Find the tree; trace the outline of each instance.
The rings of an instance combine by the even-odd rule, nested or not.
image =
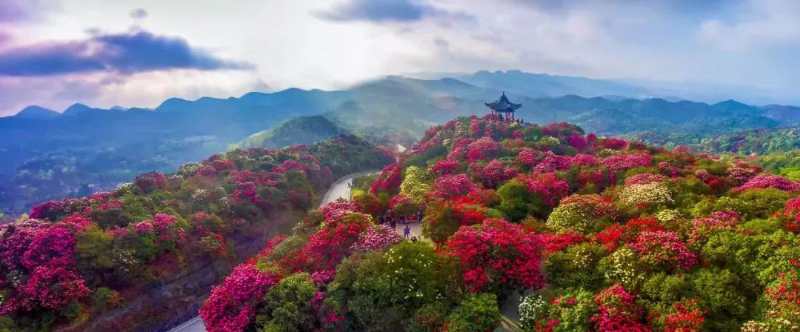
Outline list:
[[[258,314],[256,318],[256,324],[265,332],[280,332],[309,331],[315,329],[315,317],[312,305],[312,300],[317,290],[308,273],[297,273],[283,279],[271,289],[267,293],[258,309]]]
[[[436,303],[442,300],[450,301],[458,297],[458,284],[453,264],[444,257],[439,256],[429,244],[418,242],[402,242],[383,252],[374,252],[365,256],[354,268],[353,273],[345,279],[348,269],[340,270],[332,286],[331,292],[345,292],[351,294],[341,299],[340,305],[350,309],[360,329],[370,331],[397,331],[403,329],[404,324],[414,317],[416,312],[428,304]]]
[[[498,305],[496,294],[486,293],[468,295],[453,311],[448,317],[447,327],[447,331],[458,332],[484,332],[493,330],[499,325],[501,314]]]

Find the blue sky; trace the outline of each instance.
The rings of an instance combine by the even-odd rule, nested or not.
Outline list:
[[[658,0],[644,1],[622,0],[492,0],[339,0],[335,1],[301,0],[286,1],[252,0],[223,1],[213,0],[175,1],[145,0],[0,0],[0,114],[13,114],[26,105],[37,104],[59,110],[77,101],[104,107],[116,105],[153,107],[167,97],[237,96],[249,91],[268,91],[290,87],[335,89],[384,75],[424,72],[469,72],[484,69],[509,69],[604,78],[666,81],[678,86],[730,86],[746,92],[728,97],[763,103],[800,103],[795,87],[800,83],[800,1],[788,0]]]

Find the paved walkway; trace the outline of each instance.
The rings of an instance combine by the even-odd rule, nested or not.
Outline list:
[[[349,199],[353,181],[354,178],[369,174],[374,172],[362,172],[360,173],[356,173],[346,176],[332,184],[331,186],[324,196],[320,205],[321,206],[336,200],[340,198]],[[193,318],[168,331],[171,332],[206,332],[206,329],[202,320],[199,316]],[[402,227],[400,230],[402,236]]]

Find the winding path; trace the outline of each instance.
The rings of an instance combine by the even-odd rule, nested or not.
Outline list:
[[[320,204],[320,207],[325,205],[340,198],[349,199],[352,187],[353,181],[355,178],[373,173],[375,172],[373,171],[350,174],[334,182],[325,194]],[[206,332],[206,329],[200,316],[197,316],[169,330],[169,332]]]

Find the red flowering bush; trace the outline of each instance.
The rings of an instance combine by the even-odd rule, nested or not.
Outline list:
[[[270,272],[262,272],[253,264],[243,264],[236,267],[232,272],[221,284],[214,287],[209,297],[204,303],[200,310],[200,314],[205,324],[206,329],[210,332],[235,332],[244,331],[250,323],[256,312],[256,304],[264,296],[268,290],[278,283],[280,277]]]
[[[437,178],[434,185],[434,195],[443,198],[453,198],[466,195],[471,191],[475,189],[475,185],[470,181],[466,174],[457,174],[455,175],[447,175]]]
[[[479,170],[479,176],[484,187],[491,188],[495,188],[500,184],[516,176],[516,172],[514,169],[508,168],[499,161],[494,159]]]
[[[395,163],[387,166],[384,168],[372,184],[370,190],[372,193],[383,192],[396,191],[399,187],[402,181],[402,169],[399,164]]]
[[[789,200],[785,203],[785,207],[783,212],[784,222],[784,227],[789,231],[796,233],[800,233],[800,197],[796,197]]]
[[[697,332],[701,331],[705,320],[704,312],[696,299],[688,299],[672,304],[671,312],[664,317],[664,332]]]
[[[460,165],[458,161],[454,160],[447,159],[443,159],[436,162],[431,169],[433,173],[440,176],[455,173]]]
[[[614,251],[619,245],[633,241],[642,231],[663,231],[666,229],[654,218],[636,218],[630,220],[623,225],[619,224],[612,224],[596,234],[595,236],[598,241],[605,246],[607,250]]]
[[[625,290],[621,284],[616,284],[603,290],[595,296],[595,303],[597,304],[599,313],[592,317],[598,331],[626,331],[637,332],[650,331],[651,329],[642,323],[643,310],[635,303],[635,296]]]
[[[559,179],[555,173],[544,173],[524,178],[524,181],[529,191],[530,192],[536,195],[546,204],[551,207],[556,205],[561,199],[569,194],[569,185],[566,181]]]
[[[463,226],[449,239],[447,246],[451,254],[458,259],[462,266],[464,281],[468,289],[474,292],[480,292],[487,289],[495,291],[505,288],[522,288],[533,289],[542,287],[544,280],[540,268],[541,257],[543,246],[542,242],[538,235],[525,232],[519,225],[515,225],[500,219],[487,219],[483,224],[469,227]]]
[[[367,230],[371,224],[371,220],[369,216],[358,213],[351,213],[332,222],[325,223],[322,228],[311,236],[301,251],[301,255],[305,258],[304,267],[307,271],[314,271],[334,269],[338,265],[340,261],[351,253],[353,244],[359,240],[361,233]]]
[[[641,260],[645,262],[648,266],[665,269],[670,271],[676,268],[685,270],[689,270],[699,262],[696,254],[690,251],[684,242],[680,240],[679,236],[674,232],[662,231],[646,231],[639,234],[634,242],[630,245],[639,255]]]
[[[486,160],[495,157],[498,152],[500,148],[499,144],[490,137],[483,137],[471,143],[467,147],[466,154],[468,161]]]

